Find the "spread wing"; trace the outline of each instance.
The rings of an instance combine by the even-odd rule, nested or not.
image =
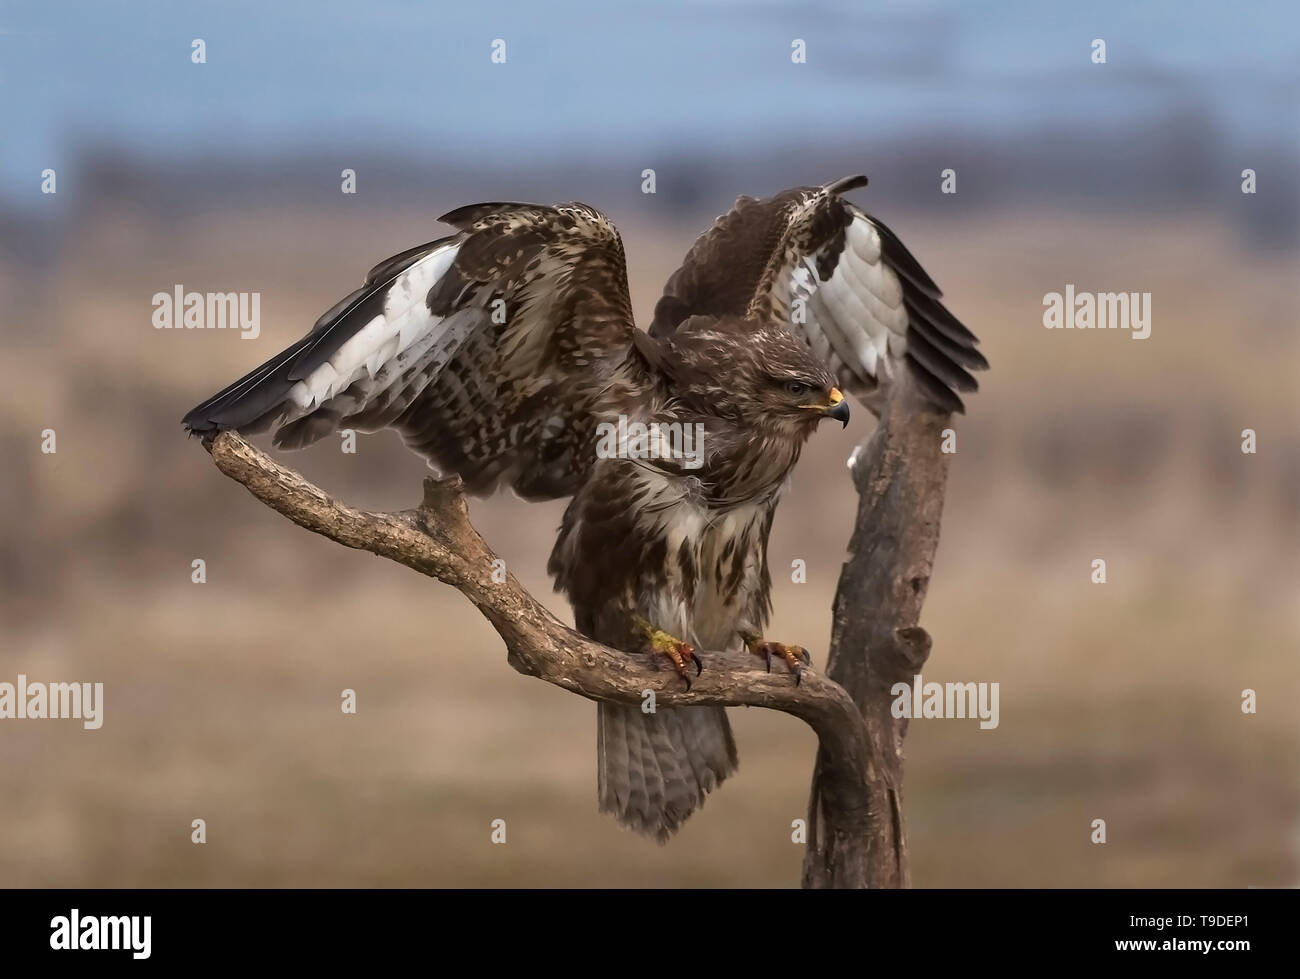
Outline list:
[[[693,244],[682,265],[668,280],[649,333],[656,338],[670,335],[690,314],[744,314],[766,321],[783,322],[806,341],[836,375],[841,386],[866,400],[906,362],[929,400],[948,412],[965,410],[958,392],[975,391],[978,384],[969,371],[987,368],[987,361],[977,348],[978,340],[941,302],[941,291],[899,239],[882,223],[839,195],[866,185],[866,177],[849,177],[825,186],[792,189],[763,200],[743,197]]]
[[[277,447],[304,447],[341,427],[367,431],[396,428],[409,446],[445,473],[460,473],[470,491],[486,494],[503,482],[528,499],[571,495],[589,462],[594,404],[627,359],[634,335],[622,241],[603,214],[581,203],[553,207],[492,202],[457,209],[441,218],[460,232],[398,254],[373,268],[362,286],[323,315],[306,337],[191,411],[182,422],[193,433],[206,434],[227,428],[251,433],[273,428]]]

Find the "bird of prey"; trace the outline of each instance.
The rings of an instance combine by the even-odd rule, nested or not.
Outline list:
[[[943,306],[938,288],[892,231],[841,196],[867,182],[852,176],[825,186],[792,189],[763,200],[744,197],[697,240],[665,287],[648,332],[633,323],[622,242],[611,221],[591,206],[486,203],[461,207],[441,217],[456,233],[405,251],[373,267],[361,287],[326,312],[305,337],[191,411],[182,422],[192,434],[273,431],[277,448],[303,447],[344,426],[363,432],[392,428],[440,473],[459,475],[473,494],[509,487],[526,500],[570,498],[548,566],[585,636],[622,650],[662,654],[687,684],[704,666],[697,651],[745,649],[798,675],[810,658],[801,646],[768,640],[762,632],[771,610],[766,548],[776,505],[805,442],[823,418],[848,422],[847,390],[875,411],[902,370],[910,371],[923,395],[940,411],[963,411],[959,393],[977,388],[969,370],[987,367],[974,335]],[[664,842],[737,767],[737,752],[724,707],[692,707],[643,712],[638,705],[598,704],[598,805],[626,826]],[[696,457],[633,434],[657,424],[659,433],[700,432]]]

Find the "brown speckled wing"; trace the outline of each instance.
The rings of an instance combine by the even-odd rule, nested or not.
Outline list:
[[[305,446],[340,428],[399,430],[407,444],[445,473],[461,474],[471,492],[486,493],[504,483],[529,499],[571,495],[590,462],[595,403],[627,362],[634,333],[622,244],[614,227],[599,211],[581,204],[554,206],[494,202],[463,207],[443,216],[459,233],[409,250],[375,266],[361,287],[322,316],[308,336],[189,413],[183,424],[200,435],[227,428],[250,432],[273,429],[278,447]]]

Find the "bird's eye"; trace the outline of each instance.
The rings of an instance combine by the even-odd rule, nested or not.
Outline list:
[[[807,393],[809,389],[809,385],[799,381],[789,381],[785,383],[785,389],[788,394],[795,397],[800,397]]]

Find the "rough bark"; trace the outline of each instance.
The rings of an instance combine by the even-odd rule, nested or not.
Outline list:
[[[827,672],[853,699],[863,718],[868,747],[864,783],[868,796],[867,835],[858,839],[842,833],[835,815],[839,777],[829,766],[830,758],[819,748],[814,770],[809,809],[809,838],[803,869],[804,887],[908,887],[910,876],[902,811],[903,743],[908,721],[891,716],[894,683],[911,683],[930,653],[930,636],[917,625],[931,575],[938,538],[950,455],[941,452],[943,433],[952,417],[928,407],[906,382],[886,404],[876,431],[855,453],[851,470],[859,498],[854,528],[835,596]]]

